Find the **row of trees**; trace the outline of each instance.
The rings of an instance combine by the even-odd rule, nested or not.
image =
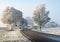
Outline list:
[[[2,12],[3,15],[2,22],[6,24],[9,24],[9,26],[11,26],[9,27],[11,31],[13,27],[15,28],[15,27],[21,28],[21,25],[23,29],[25,25],[27,25],[27,20],[24,19],[22,15],[22,12],[12,7],[8,7]],[[43,4],[36,7],[36,9],[34,10],[34,13],[33,13],[33,18],[36,24],[37,23],[38,24],[41,32],[41,26],[47,23],[47,22],[49,22],[50,18],[48,17],[49,11],[46,11],[45,4]],[[11,28],[10,27],[11,27]]]

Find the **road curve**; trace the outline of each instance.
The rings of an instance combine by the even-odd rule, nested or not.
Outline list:
[[[20,31],[22,34],[23,35],[27,38],[33,42],[60,42],[60,36],[50,34],[42,33],[43,32],[38,32],[30,30],[22,30]]]

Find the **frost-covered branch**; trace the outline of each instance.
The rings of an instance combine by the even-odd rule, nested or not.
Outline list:
[[[21,24],[22,25],[21,21],[22,23],[22,12],[12,7],[6,7],[6,9],[4,9],[3,13],[2,11],[3,16],[1,20],[2,20],[3,23],[8,24],[11,26],[11,31],[12,29],[12,28],[17,26],[19,29]],[[12,27],[12,25],[13,25],[13,26]],[[10,28],[10,27],[9,26],[9,28]]]
[[[50,18],[48,17],[49,11],[44,10],[47,8],[45,8],[45,4],[43,4],[38,6],[37,6],[35,10],[34,11],[34,16],[33,17],[35,22],[40,26],[40,30],[41,30],[41,26],[47,23],[48,21],[49,23]]]

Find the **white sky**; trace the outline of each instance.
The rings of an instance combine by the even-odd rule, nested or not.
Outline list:
[[[3,9],[7,6],[11,6],[17,9],[22,11],[24,16],[25,17],[29,16],[32,17],[34,9],[35,9],[36,5],[44,3],[45,4],[46,4],[47,11],[48,10],[50,10],[49,18],[50,17],[52,21],[58,22],[56,23],[60,24],[60,18],[59,20],[60,16],[60,0],[0,0],[0,18],[2,14],[1,13]],[[0,21],[0,27],[3,26],[4,26],[2,22],[1,24],[1,18]]]

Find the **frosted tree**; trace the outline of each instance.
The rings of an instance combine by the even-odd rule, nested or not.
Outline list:
[[[27,27],[28,23],[26,19],[23,18],[22,21],[22,27],[20,28],[25,29],[29,28]]]
[[[21,28],[19,27],[23,24],[21,23],[22,21],[22,12],[12,7],[5,7],[7,8],[3,10],[5,11],[2,12],[3,16],[2,14],[2,19],[1,19],[3,23],[8,24],[9,29],[12,30],[13,30],[14,27]]]
[[[49,23],[50,18],[48,17],[49,11],[44,10],[47,8],[45,8],[45,4],[40,4],[42,5],[37,6],[35,10],[34,9],[34,13],[33,18],[35,22],[39,25],[40,30],[41,32],[41,26],[47,23],[48,21]]]

